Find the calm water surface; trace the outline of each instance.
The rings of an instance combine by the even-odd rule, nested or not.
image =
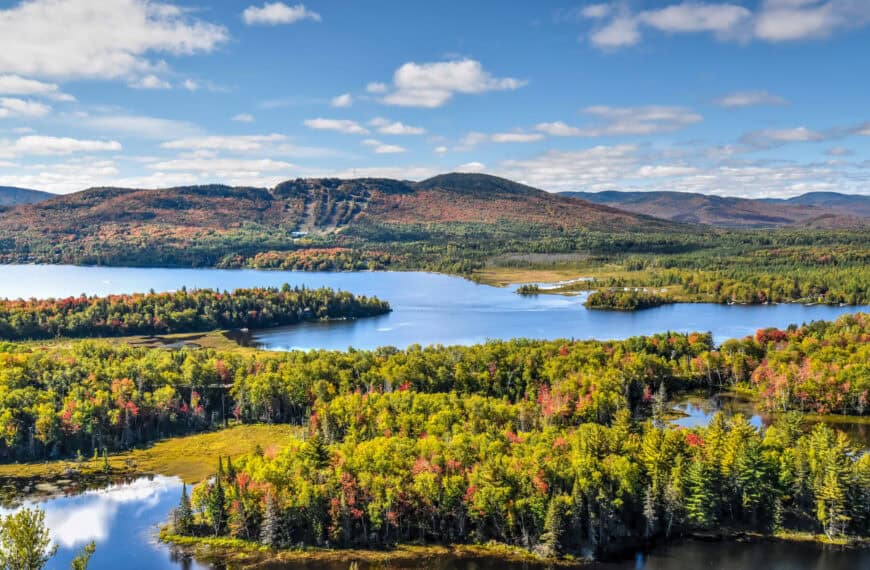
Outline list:
[[[514,293],[515,287],[500,288],[477,284],[461,278],[422,272],[374,272],[328,273],[240,270],[82,267],[35,265],[0,265],[0,298],[57,297],[61,296],[173,290],[183,287],[230,289],[255,286],[304,285],[310,287],[326,286],[365,295],[375,295],[392,303],[392,314],[356,321],[305,324],[257,332],[253,337],[264,348],[278,350],[322,348],[343,350],[349,347],[365,349],[388,345],[403,347],[413,344],[475,344],[491,339],[536,338],[616,339],[665,331],[711,331],[717,341],[751,334],[759,328],[827,319],[858,310],[854,307],[808,306],[799,305],[731,306],[712,304],[677,304],[636,312],[589,311],[583,307],[584,295],[572,296],[549,295],[521,296]]]

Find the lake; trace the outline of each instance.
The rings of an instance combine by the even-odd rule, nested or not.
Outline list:
[[[717,342],[754,333],[759,328],[833,319],[842,314],[868,308],[792,304],[752,306],[709,304],[676,304],[634,312],[594,311],[583,307],[584,295],[570,296],[552,295],[522,296],[515,293],[516,286],[502,288],[478,284],[458,277],[422,272],[305,272],[199,269],[91,267],[38,265],[0,265],[0,298],[63,297],[85,293],[91,295],[174,290],[182,287],[232,289],[243,287],[292,285],[343,289],[357,294],[375,295],[391,303],[393,313],[356,321],[310,323],[255,332],[252,339],[263,348],[271,350],[373,348],[388,345],[404,348],[411,344],[476,344],[490,339],[531,338],[617,339],[666,331],[712,331]]]
[[[98,545],[89,570],[226,570],[221,567],[198,562],[174,553],[172,548],[157,541],[158,527],[169,518],[170,510],[176,506],[181,492],[181,482],[176,478],[156,476],[139,478],[129,483],[112,485],[107,488],[25,504],[29,506],[37,505],[44,510],[53,540],[59,547],[58,553],[49,565],[50,569],[68,568],[70,561],[83,545],[94,539]],[[583,566],[590,570],[685,570],[689,569],[742,570],[753,568],[776,570],[851,570],[870,567],[870,550],[854,551],[826,548],[811,544],[757,543],[730,543],[686,541],[657,549],[650,553],[637,553],[622,561]],[[390,565],[385,568],[457,570],[545,570],[545,565],[512,564],[497,560],[466,560],[444,557],[411,564]],[[298,562],[263,566],[262,570],[348,570],[349,562],[335,563]],[[385,566],[360,564],[360,570],[384,570]]]

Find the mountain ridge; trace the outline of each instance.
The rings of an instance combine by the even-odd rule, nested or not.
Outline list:
[[[729,228],[754,228],[803,227],[830,228],[865,226],[870,215],[870,196],[830,193],[823,193],[833,200],[835,196],[838,204],[828,205],[823,196],[812,196],[808,194],[788,199],[756,199],[720,196],[674,191],[661,191],[639,192],[610,190],[599,192],[561,192],[564,195],[637,213],[675,221]],[[855,206],[866,201],[866,210]]]
[[[36,190],[10,186],[0,186],[0,206],[16,206],[22,204],[29,204],[38,202],[56,197],[57,195],[47,192]]]

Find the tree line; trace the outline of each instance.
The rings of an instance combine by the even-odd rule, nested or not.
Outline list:
[[[122,449],[171,435],[222,426],[230,421],[307,424],[318,407],[348,393],[372,394],[406,390],[430,394],[455,392],[467,396],[477,395],[533,407],[529,413],[554,417],[561,426],[591,421],[607,423],[623,408],[638,418],[650,414],[660,388],[671,394],[702,388],[716,390],[737,384],[760,393],[763,402],[774,409],[867,414],[870,376],[867,372],[870,317],[865,313],[783,330],[765,329],[752,336],[714,346],[711,335],[666,333],[617,341],[524,340],[494,341],[475,346],[385,347],[375,350],[269,352],[199,349],[164,350],[87,340],[48,347],[0,342],[0,457],[4,460],[37,459]]]
[[[607,422],[568,423],[527,401],[512,403],[496,397],[420,393],[411,390],[380,394],[344,394],[315,410],[307,439],[291,438],[280,449],[260,450],[235,462],[220,463],[216,475],[184,495],[174,518],[174,533],[191,535],[230,536],[277,548],[295,546],[381,548],[413,540],[446,544],[500,542],[526,548],[547,556],[603,554],[694,531],[713,529],[739,531],[809,530],[835,537],[849,534],[867,536],[870,528],[870,457],[823,424],[806,434],[797,415],[787,415],[765,431],[753,427],[741,416],[716,415],[709,426],[689,430],[633,419],[628,409],[618,409]]]
[[[208,289],[188,290],[184,288],[176,292],[112,295],[104,297],[85,296],[40,300],[0,300],[0,339],[11,340],[163,334],[205,331],[228,328],[263,328],[294,324],[306,320],[368,317],[389,312],[389,304],[375,297],[355,296],[350,293],[327,288],[313,289],[285,286],[279,288],[250,288],[224,292]]]

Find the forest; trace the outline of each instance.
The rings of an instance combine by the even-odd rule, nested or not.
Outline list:
[[[323,288],[318,289],[292,288],[286,284],[280,288],[253,288],[223,292],[206,289],[188,290],[184,288],[175,292],[117,295],[105,297],[85,296],[43,300],[0,300],[0,340],[48,339],[58,337],[96,337],[163,334],[208,331],[217,329],[246,328],[254,329],[295,324],[306,320],[349,319],[379,315],[390,311],[389,304],[374,297],[358,297],[350,293]]]
[[[587,308],[596,309],[630,311],[639,310],[656,307],[674,302],[673,298],[666,295],[631,288],[627,290],[600,290],[591,293],[584,304]]]
[[[317,425],[329,442],[353,428],[334,421],[338,416],[322,412],[336,401],[352,407],[375,394],[401,392],[487,398],[520,414],[523,430],[549,423],[566,429],[590,422],[610,425],[622,410],[638,421],[661,414],[661,394],[676,394],[695,389],[718,390],[736,385],[759,395],[763,405],[779,411],[867,414],[870,391],[870,315],[859,313],[828,322],[757,331],[756,335],[715,346],[710,335],[667,333],[618,341],[494,341],[474,346],[383,348],[375,350],[266,352],[252,350],[154,349],[91,339],[47,346],[7,342],[0,345],[0,459],[7,461],[73,456],[124,449],[165,437],[223,426],[230,422]]]
[[[804,433],[798,416],[788,414],[763,432],[751,426],[743,417],[718,414],[708,427],[687,430],[664,427],[654,421],[634,422],[627,408],[617,411],[609,422],[561,423],[557,417],[529,412],[533,404],[483,396],[466,399],[454,395],[399,391],[383,394],[340,396],[316,410],[307,439],[293,439],[280,451],[265,449],[234,462],[220,463],[214,476],[184,495],[173,517],[174,532],[181,535],[230,536],[277,548],[294,545],[381,548],[411,540],[444,544],[497,542],[527,548],[543,556],[599,555],[690,532],[712,529],[766,533],[783,529],[822,532],[833,538],[848,534],[867,536],[870,525],[870,458],[824,424]]]

